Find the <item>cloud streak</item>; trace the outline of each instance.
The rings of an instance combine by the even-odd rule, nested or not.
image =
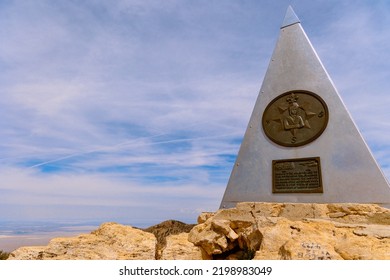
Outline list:
[[[174,218],[194,222],[200,210],[214,210],[218,207],[273,49],[285,11],[291,1],[198,1],[197,6],[185,1],[162,1],[154,4],[144,1],[121,1],[109,2],[84,1],[80,3],[69,1],[55,2],[42,0],[37,2],[16,1],[0,3],[0,36],[2,40],[0,47],[0,108],[2,115],[0,122],[0,214],[0,220],[81,219],[105,221],[114,220],[130,223],[146,219]],[[384,1],[368,1],[352,1],[354,9],[339,1],[296,1],[292,3],[304,27],[384,172],[389,178],[390,124],[388,120],[389,58],[390,33],[388,29],[390,5]]]

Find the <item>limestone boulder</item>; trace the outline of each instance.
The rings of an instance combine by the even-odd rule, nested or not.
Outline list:
[[[354,204],[350,203],[336,204],[285,203],[239,203],[235,208],[218,210],[214,215],[204,215],[199,219],[200,223],[189,233],[189,241],[204,249],[210,258],[217,259],[265,259],[276,260],[280,259],[309,260],[370,259],[390,259],[390,210],[373,204]]]
[[[202,223],[194,227],[189,234],[189,241],[202,248],[210,257],[214,256],[223,255],[226,253],[236,251],[256,251],[260,246],[262,238],[262,234],[258,228],[255,218],[248,211],[235,209],[220,210]]]
[[[14,251],[9,255],[8,260],[37,260],[42,259],[42,253],[46,248],[46,246],[33,246],[27,247],[21,247]]]
[[[342,258],[335,250],[336,238],[334,238],[335,228],[331,222],[325,221],[292,221],[285,218],[278,218],[271,224],[267,221],[258,220],[262,227],[263,239],[260,248],[256,253],[254,259],[272,259],[276,260],[281,259],[286,260],[290,259],[301,260],[337,260]]]
[[[76,237],[58,238],[52,239],[46,247],[22,247],[11,253],[9,259],[21,260],[34,259],[51,260],[49,259],[64,260],[72,260],[76,259],[93,260],[146,260],[155,258],[156,239],[153,234],[128,226],[122,225],[115,223],[106,223],[101,225],[98,229],[89,234],[80,235]]]
[[[166,238],[166,245],[162,252],[161,259],[164,260],[196,260],[209,259],[208,255],[204,253],[203,248],[196,246],[192,243],[188,241],[188,233],[179,233],[181,234],[171,235]]]

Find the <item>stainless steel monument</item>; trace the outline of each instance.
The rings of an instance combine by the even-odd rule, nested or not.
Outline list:
[[[250,120],[226,189],[220,207],[225,208],[234,207],[237,202],[252,201],[263,202],[342,203],[376,203],[390,208],[390,188],[388,183],[348,112],[330,78],[301,26],[300,22],[291,7],[289,7],[282,25],[278,41],[275,48]]]

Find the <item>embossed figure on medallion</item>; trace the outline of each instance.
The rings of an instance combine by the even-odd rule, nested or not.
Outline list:
[[[283,125],[285,130],[290,130],[294,137],[296,133],[296,129],[299,129],[304,127],[305,125],[302,117],[298,113],[299,108],[300,108],[299,104],[295,102],[299,99],[296,97],[294,93],[292,93],[287,99],[287,100],[290,104],[287,110],[289,112],[288,116],[284,117],[283,121]]]
[[[305,91],[295,91],[282,94],[270,102],[264,112],[262,121],[265,134],[274,142],[280,145],[291,147],[304,145],[314,140],[321,135],[326,127],[328,120],[328,110],[324,101],[317,95],[311,92]]]

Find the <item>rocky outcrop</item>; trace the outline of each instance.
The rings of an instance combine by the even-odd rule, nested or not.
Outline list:
[[[101,225],[98,229],[89,234],[84,234],[76,237],[60,238],[55,238],[51,240],[47,246],[37,247],[22,247],[11,253],[9,259],[26,260],[32,259],[37,260],[72,260],[76,259],[93,260],[146,260],[155,258],[155,249],[157,241],[153,234],[128,226],[121,225],[116,223],[106,223]]]
[[[189,240],[204,250],[212,259],[273,259],[318,260],[327,259],[331,260],[344,259],[390,259],[390,210],[376,205],[358,204],[315,204],[273,203],[239,203],[236,208],[219,210],[215,214],[209,213],[200,216],[198,225],[190,232]]]
[[[11,253],[10,259],[137,259],[141,260],[154,259],[174,260],[217,259],[321,260],[390,259],[390,210],[376,205],[366,204],[257,203],[256,203],[239,203],[236,208],[222,209],[214,213],[201,213],[196,226],[183,224],[177,221],[168,221],[144,230],[113,223],[102,224],[95,232],[70,238],[54,238],[47,246],[37,247],[22,247]]]
[[[203,249],[199,247],[188,241],[188,233],[179,233],[181,234],[167,236],[166,245],[162,250],[161,259],[166,260],[193,260],[212,259],[204,251]]]

